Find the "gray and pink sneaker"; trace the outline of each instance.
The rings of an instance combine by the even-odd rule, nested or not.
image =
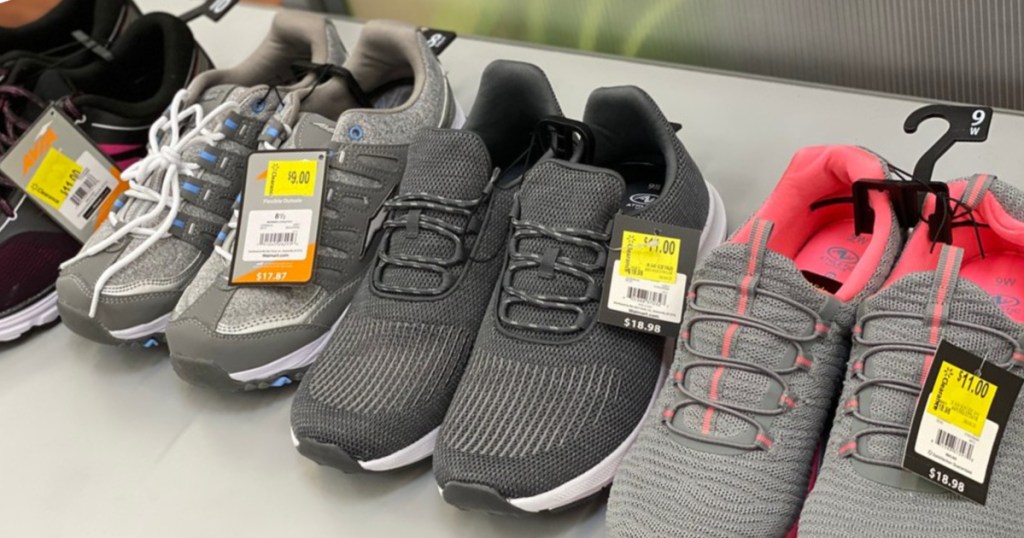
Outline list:
[[[848,145],[805,148],[797,153],[776,188],[761,209],[725,243],[711,252],[695,272],[674,364],[653,411],[613,482],[607,519],[611,537],[776,537],[785,535],[795,523],[807,492],[815,455],[848,358],[850,334],[859,303],[882,286],[904,241],[887,194],[872,192],[868,198],[875,215],[872,234],[855,235],[851,189],[856,180],[890,178],[889,165],[870,151]]]
[[[953,494],[900,468],[916,403],[939,342],[946,340],[1020,376],[1024,365],[1024,279],[1019,274],[1024,265],[1024,193],[986,174],[949,183],[950,198],[960,202],[953,205],[952,245],[932,243],[927,225],[917,227],[893,272],[881,290],[862,304],[853,334],[853,347],[844,387],[819,478],[806,503],[800,522],[800,537],[879,536],[1020,536],[1024,491],[1024,400],[1017,399],[989,477],[989,488],[985,507]],[[930,196],[924,208],[925,217],[933,213],[936,200]]]

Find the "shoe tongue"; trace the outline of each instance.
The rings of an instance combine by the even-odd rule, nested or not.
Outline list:
[[[608,224],[619,209],[624,189],[624,180],[615,173],[607,170],[589,169],[560,161],[549,160],[539,163],[526,175],[520,195],[520,220],[561,228],[580,228],[603,233]]]
[[[477,134],[467,131],[436,129],[428,129],[421,132],[409,146],[406,170],[399,190],[400,194],[423,193],[466,201],[479,198],[490,178],[491,170],[490,158],[486,146]]]
[[[282,146],[282,149],[324,149],[329,146],[336,126],[336,122],[314,113],[299,113],[297,119],[292,126],[292,133]]]
[[[34,93],[44,101],[51,102],[75,93],[76,89],[73,84],[64,77],[60,70],[50,69],[41,74],[35,86]]]

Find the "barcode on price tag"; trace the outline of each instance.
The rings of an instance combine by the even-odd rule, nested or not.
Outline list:
[[[309,240],[312,211],[308,210],[260,210],[247,213],[247,226],[248,232],[243,243],[242,260],[250,262],[289,261],[304,260]]]
[[[629,286],[627,289],[627,297],[637,301],[654,305],[662,306],[666,304],[668,299],[667,293],[658,291],[653,291],[637,287]]]
[[[289,246],[296,245],[297,232],[279,232],[275,233],[260,233],[258,244],[261,246]]]
[[[78,157],[77,162],[82,166],[76,180],[70,190],[70,194],[60,208],[60,213],[77,226],[85,226],[101,208],[104,202],[117,186],[118,181],[108,173],[103,173],[102,164],[94,157],[88,153],[84,153]]]
[[[946,448],[967,459],[973,462],[974,443],[941,429],[939,429],[936,438],[935,443]]]

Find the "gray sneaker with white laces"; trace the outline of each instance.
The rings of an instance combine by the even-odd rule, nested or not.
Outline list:
[[[872,192],[873,233],[857,236],[853,229],[852,185],[856,180],[889,178],[889,166],[874,154],[852,146],[809,147],[797,153],[768,201],[727,242],[711,252],[695,272],[672,371],[642,432],[624,461],[611,490],[607,519],[611,537],[782,537],[792,528],[806,495],[814,457],[849,354],[849,336],[858,304],[882,285],[903,243],[888,196]]]
[[[294,83],[293,62],[300,58],[319,64],[341,64],[347,56],[333,23],[319,16],[287,11],[276,16],[269,34],[253,54],[235,68],[204,72],[176,96],[165,115],[150,128],[149,155],[123,172],[131,187],[115,203],[109,218],[75,257],[63,264],[57,283],[58,308],[65,325],[78,334],[103,343],[141,343],[156,345],[180,296],[212,251],[216,236],[232,214],[232,205],[242,187],[248,155],[256,149],[265,125],[282,104],[282,97],[292,92],[308,93],[318,80],[312,72]]]
[[[458,127],[464,121],[439,62],[416,27],[394,22],[376,21],[366,24],[344,67],[349,72],[331,81],[348,80],[347,92],[324,101],[340,104],[344,109],[330,118],[309,115],[281,118],[279,136],[286,136],[287,126],[296,125],[282,148],[329,149],[327,182],[312,281],[303,285],[231,286],[228,282],[237,216],[229,225],[223,241],[176,306],[166,332],[173,366],[179,376],[193,384],[230,391],[282,387],[301,377],[322,351],[350,302],[378,244],[384,202],[396,193],[406,162],[407,149],[415,134],[423,128]]]

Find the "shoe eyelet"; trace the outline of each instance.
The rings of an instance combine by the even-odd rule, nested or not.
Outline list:
[[[362,140],[365,134],[363,128],[358,125],[354,125],[348,129],[348,134],[349,138],[354,141],[358,141]]]
[[[258,113],[262,113],[266,108],[266,104],[267,104],[265,99],[260,99],[252,104],[251,108],[253,112]]]

